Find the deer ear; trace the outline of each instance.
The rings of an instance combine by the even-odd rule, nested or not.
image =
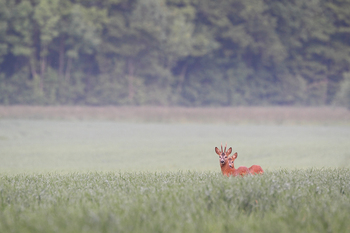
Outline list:
[[[227,157],[228,156],[232,153],[232,147],[230,147],[226,153]]]
[[[216,147],[215,148],[215,152],[220,156],[221,155],[221,151]]]
[[[232,157],[234,159],[236,159],[238,156],[237,152],[235,152]]]

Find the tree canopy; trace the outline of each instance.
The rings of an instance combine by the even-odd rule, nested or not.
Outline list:
[[[277,105],[324,105],[338,102],[350,105],[349,69],[350,65],[350,0],[316,0],[312,1],[294,0],[104,0],[0,0],[0,104],[83,105],[173,105],[196,106]]]

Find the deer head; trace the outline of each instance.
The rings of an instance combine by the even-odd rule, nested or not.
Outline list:
[[[227,142],[223,151],[222,143],[221,146],[221,150],[219,150],[216,146],[215,148],[215,152],[219,155],[220,165],[222,166],[227,162],[228,156],[232,153],[232,149],[231,147],[226,151],[227,146]]]
[[[230,167],[230,168],[234,168],[234,161],[237,157],[238,156],[237,152],[235,152],[232,157],[228,158],[228,163]]]

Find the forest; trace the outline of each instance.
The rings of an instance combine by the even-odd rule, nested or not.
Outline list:
[[[174,106],[263,106],[272,105],[319,106],[339,104],[350,108],[350,0],[149,0],[0,0],[0,105],[137,105]]]

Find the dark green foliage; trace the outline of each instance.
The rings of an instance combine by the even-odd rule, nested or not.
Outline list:
[[[309,170],[283,170],[268,172],[260,176],[234,177],[227,178],[218,173],[208,172],[109,173],[36,174],[0,175],[0,232],[170,232],[348,232],[350,228],[349,218],[350,208],[350,171],[346,169],[311,169]]]
[[[350,70],[350,1],[318,0],[314,1],[232,0],[111,0],[97,1],[47,0],[0,0],[0,104],[29,104],[146,105],[224,106],[245,105],[321,105],[345,102],[337,100],[344,81],[344,74]]]

